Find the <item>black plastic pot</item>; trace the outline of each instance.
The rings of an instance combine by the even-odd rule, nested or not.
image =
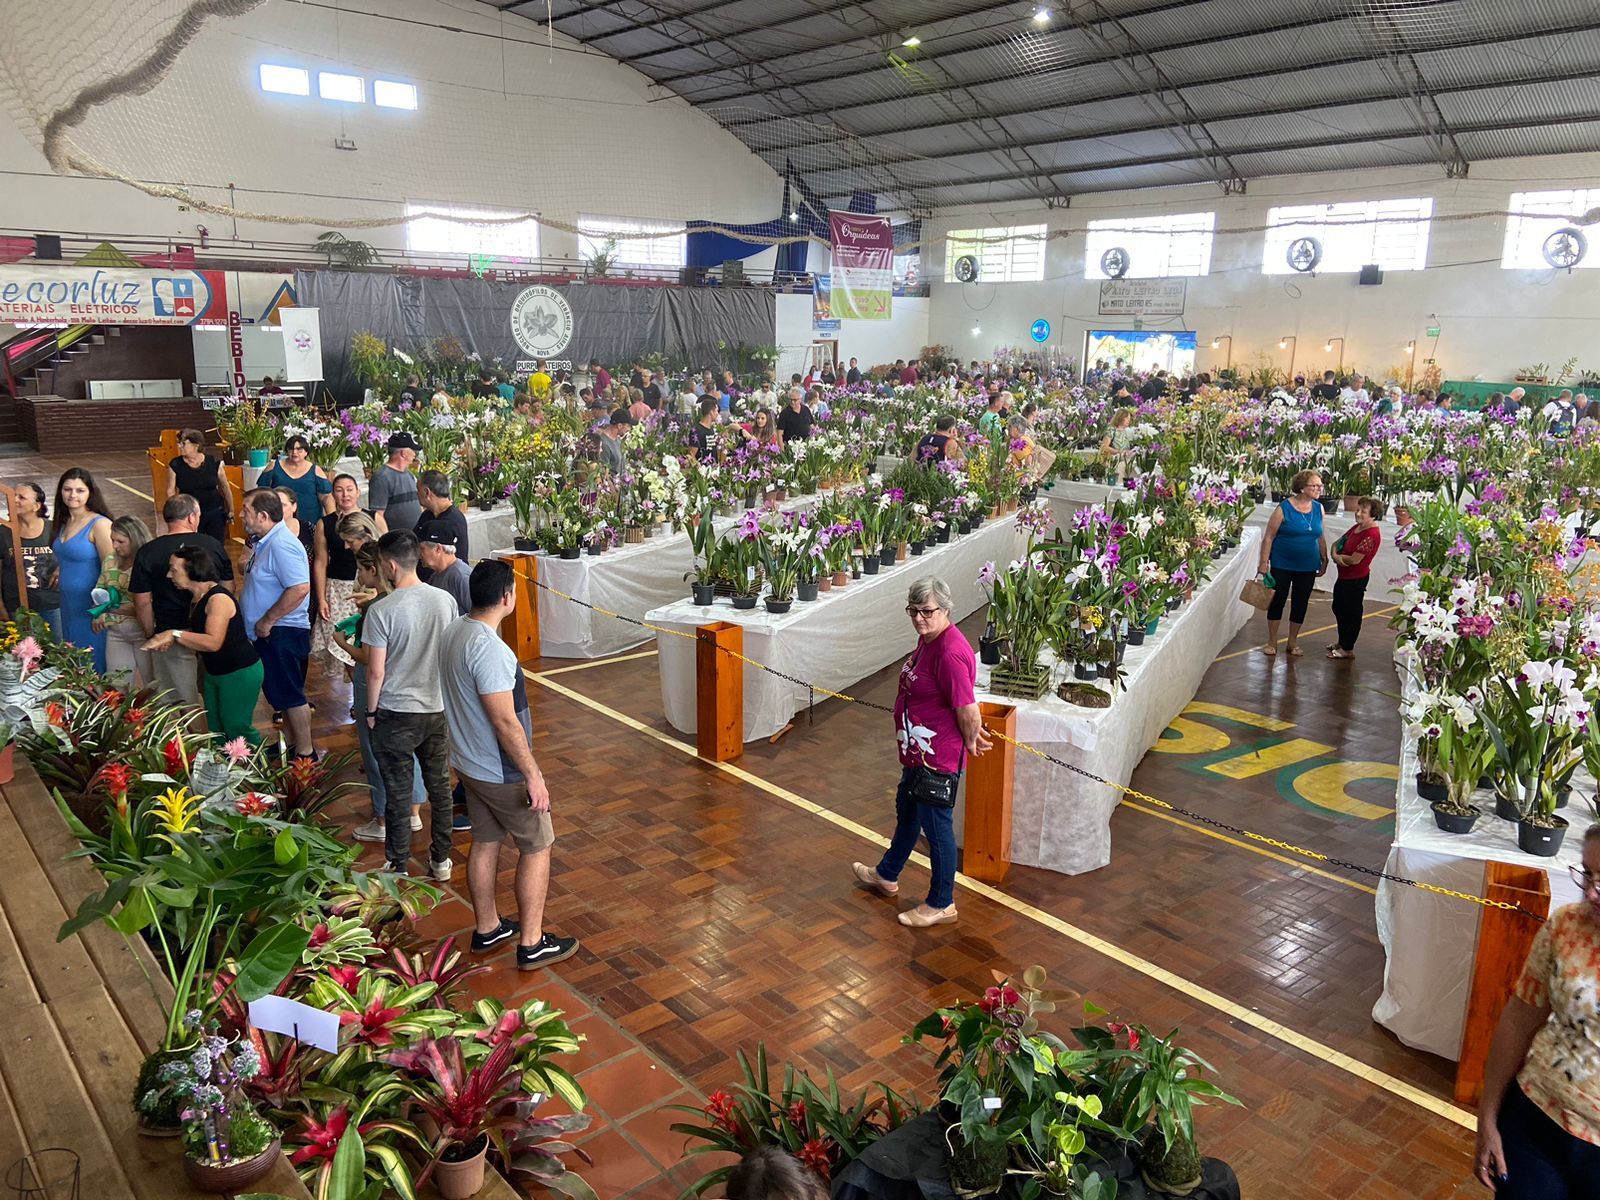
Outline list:
[[[1340,499],[1336,497],[1323,497],[1320,502],[1326,514],[1333,514],[1338,511],[1341,503]]]
[[[1098,678],[1109,678],[1111,675],[1111,670],[1109,664],[1101,663],[1096,665],[1095,671]]]
[[[867,555],[862,562],[862,572],[868,575],[875,575],[879,573],[880,565],[880,559],[878,555]]]
[[[1096,678],[1096,669],[1092,664],[1078,663],[1074,665],[1074,675],[1077,680],[1091,680]]]
[[[1448,811],[1434,803],[1432,810],[1438,828],[1445,832],[1455,834],[1465,834],[1470,832],[1481,813],[1477,807],[1471,807],[1470,812],[1465,815]]]
[[[819,595],[818,583],[814,581],[799,583],[797,590],[797,599],[801,602],[812,602],[817,600]]]
[[[1126,642],[1130,646],[1138,646],[1143,644],[1147,633],[1143,627],[1130,627]]]
[[[949,525],[945,525],[938,529],[935,537],[935,541],[940,544],[946,544],[950,541],[951,535],[951,529]]]
[[[1431,803],[1439,803],[1449,799],[1449,789],[1447,784],[1427,779],[1420,771],[1416,776],[1416,782],[1418,794],[1421,798]]]
[[[578,547],[569,547],[561,550],[559,554],[559,558],[565,560],[577,560],[580,556],[581,552]]]
[[[757,597],[753,596],[733,596],[731,600],[734,609],[749,610],[756,608]]]
[[[586,551],[589,556],[600,556],[604,548],[601,543],[591,543],[586,547]]]
[[[765,598],[765,606],[770,613],[777,614],[784,614],[790,611],[794,602],[793,600],[777,600],[769,596]]]
[[[887,544],[882,549],[879,556],[879,561],[883,567],[890,567],[894,565],[897,560],[897,546],[893,544]]]
[[[909,552],[911,556],[920,556],[924,554],[925,550],[925,544],[921,541],[914,541],[909,544]]]
[[[1168,612],[1173,612],[1182,604],[1182,598],[1178,596],[1174,596],[1168,599],[1166,607]]]
[[[999,640],[980,639],[980,660],[983,664],[992,666],[999,664],[1001,656]]]
[[[1520,822],[1522,815],[1520,811],[1514,803],[1502,793],[1497,790],[1495,814],[1499,819],[1515,822]]]
[[[513,537],[513,548],[519,552],[531,552],[537,549],[537,544],[534,539],[519,536]]]
[[[1559,853],[1568,825],[1566,819],[1561,817],[1552,817],[1555,823],[1553,827],[1532,824],[1526,820],[1518,820],[1518,847],[1528,854],[1545,857],[1552,857]]]
[[[698,605],[709,606],[714,602],[715,592],[714,585],[704,585],[696,583],[692,585],[693,602]]]
[[[970,529],[975,530],[981,527],[985,519],[985,514],[982,512],[978,512],[970,519]]]
[[[1288,498],[1288,493],[1276,490],[1272,490],[1271,496],[1272,502],[1279,503]]]

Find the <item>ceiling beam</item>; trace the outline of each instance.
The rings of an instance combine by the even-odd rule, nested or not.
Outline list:
[[[1364,94],[1360,97],[1267,107],[1254,106],[1235,112],[1207,113],[1207,121],[1220,123],[1257,117],[1284,116],[1354,107],[1375,102],[1394,102],[1410,100],[1410,93],[1401,86],[1383,95]],[[1170,131],[1182,127],[1179,120],[1126,124],[1089,131],[1020,140],[1012,144],[1018,150],[1029,150],[1091,142],[1114,138]],[[892,155],[874,159],[873,166],[904,165],[924,161],[936,162],[983,154],[996,149],[992,144],[980,143],[936,153]],[[1483,83],[1447,85],[1433,90],[1440,95],[1532,86],[1550,80],[1548,70],[1529,75]],[[1600,82],[1600,65],[1590,71],[1564,73],[1562,79],[1568,81]],[[854,169],[847,162],[834,166],[815,167],[807,173],[813,176]],[[785,153],[793,152],[795,146],[783,147]]]
[[[1414,54],[1407,45],[1402,31],[1388,13],[1369,5],[1366,10],[1371,20],[1372,30],[1379,43],[1380,57],[1385,73],[1404,87],[1421,130],[1434,147],[1436,156],[1445,168],[1447,178],[1465,178],[1470,165],[1446,121],[1435,91],[1430,88]]]
[[[1285,153],[1379,142],[1416,139],[1422,136],[1413,126],[1392,131],[1300,140],[1263,145],[1245,145],[1226,148],[1223,153],[1232,156]],[[1125,157],[1074,165],[1050,171],[1052,180],[1095,172],[1149,166],[1171,165],[1202,161],[1206,157],[1200,150],[1134,158]],[[1596,114],[1534,117],[1472,123],[1454,126],[1456,134],[1490,133],[1600,122]],[[1019,177],[1013,173],[970,176],[945,183],[916,185],[925,189],[938,190],[1013,181]],[[823,192],[820,198],[825,200],[851,194],[847,192]]]
[[[657,8],[661,16],[659,21],[641,21],[635,18],[627,18],[625,23],[581,39],[586,44],[592,44],[622,34],[639,30],[658,32],[657,26],[661,23],[676,21],[687,23],[687,18],[693,17],[743,2],[743,0],[712,0],[714,2],[681,12],[671,12]],[[670,47],[657,52],[666,53],[683,47]],[[628,62],[626,58],[617,61]]]
[[[1498,37],[1468,37],[1430,48],[1428,54],[1490,45],[1513,48],[1518,42],[1600,31],[1600,20],[1589,21],[1508,40]],[[1041,106],[1037,104],[1018,105],[1003,109],[992,110],[995,117],[1037,116],[1099,103],[1138,98],[1149,89],[1136,88],[1120,92],[1099,94],[1092,98],[1063,105]],[[1185,85],[1191,87],[1210,82],[1223,83],[1247,83],[1288,75],[1302,75],[1306,70],[1304,64],[1296,62],[1231,74],[1224,79],[1212,77],[1188,81]],[[895,137],[907,133],[964,125],[969,118],[956,117],[918,122],[851,134],[865,141]],[[1362,53],[1320,62],[1317,69],[1330,69],[1373,61],[1373,54]],[[739,125],[759,124],[752,121],[722,123],[736,133]]]
[[[1176,51],[1256,37],[1266,33],[1289,32],[1346,22],[1347,16],[1340,14],[1303,18],[1268,26],[1215,34],[1149,47],[1153,53]],[[799,109],[786,115],[798,117],[845,112],[908,99],[920,101],[940,92],[933,90],[906,97],[891,97]],[[1030,83],[1063,76],[1089,65],[1103,65],[1116,61],[1115,56],[1097,56],[1026,74]],[[752,91],[728,93],[713,97],[679,92],[693,103],[718,103],[763,94],[758,88]],[[1209,0],[1173,0],[1165,4],[1130,15],[1129,19],[1167,10],[1194,7]],[[1010,71],[1004,74],[966,81],[965,86],[973,87],[1012,82],[1018,78],[1018,72]],[[851,74],[852,81],[880,73],[898,73],[899,68],[886,63],[872,71],[859,71]],[[837,76],[837,68],[832,73],[793,81],[805,85],[823,83]],[[958,50],[937,57],[950,58],[966,54],[968,50]],[[918,56],[913,65],[926,66],[928,57]],[[656,82],[667,83],[671,77],[663,77]]]
[[[755,32],[762,32],[833,16],[844,10],[858,7],[858,0],[847,0],[822,9],[812,9],[794,16],[704,34],[726,44],[728,39]],[[627,65],[676,51],[679,47],[664,47],[618,57],[617,62]],[[744,0],[718,0],[715,4],[683,14],[685,17]],[[878,32],[856,35],[846,40],[850,42],[867,40],[878,35]],[[772,60],[764,56],[756,61],[763,65]],[[600,36],[610,37],[613,30]],[[653,80],[660,84],[664,80]]]

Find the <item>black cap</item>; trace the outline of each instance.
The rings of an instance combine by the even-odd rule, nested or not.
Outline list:
[[[454,551],[459,551],[458,540],[454,531],[447,525],[442,522],[435,522],[428,525],[418,536],[420,542],[450,547]]]
[[[618,408],[609,416],[609,424],[613,425],[630,426],[634,425],[635,421],[627,408]]]
[[[403,449],[408,449],[420,452],[421,448],[414,435],[408,431],[401,430],[391,434],[387,443],[387,447],[390,452]]]

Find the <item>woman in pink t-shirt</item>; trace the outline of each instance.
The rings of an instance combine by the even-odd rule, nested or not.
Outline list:
[[[958,914],[953,899],[956,850],[953,829],[954,784],[968,757],[988,750],[992,744],[983,731],[975,695],[976,658],[970,643],[951,621],[952,599],[948,586],[937,577],[925,577],[910,585],[906,610],[920,641],[901,670],[894,712],[902,773],[896,796],[896,826],[891,845],[875,868],[856,861],[852,866],[857,879],[885,896],[897,896],[899,875],[915,847],[919,833],[927,835],[932,875],[927,901],[899,914],[900,923],[914,928],[955,922]],[[936,783],[947,783],[951,805],[921,802],[916,795],[918,780],[928,772]]]

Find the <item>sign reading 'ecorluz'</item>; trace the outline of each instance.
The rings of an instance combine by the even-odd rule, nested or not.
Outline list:
[[[574,332],[574,320],[572,308],[564,295],[555,289],[544,285],[534,285],[521,291],[513,303],[510,316],[511,329],[517,344],[528,353],[540,357],[553,356],[568,347]]]
[[[132,268],[54,267],[31,264],[0,266],[0,321],[22,326],[99,324],[160,325],[226,324],[228,317],[224,278],[222,272]]]

